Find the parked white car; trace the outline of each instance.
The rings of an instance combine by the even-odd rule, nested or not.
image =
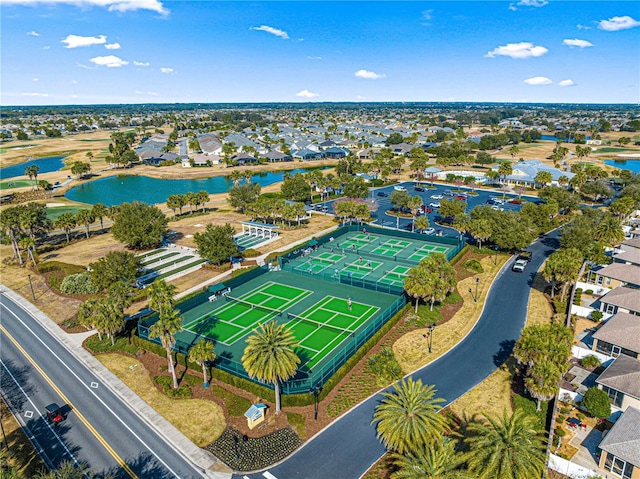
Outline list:
[[[431,227],[424,229],[421,232],[422,234],[431,235],[435,234],[436,231],[435,228]]]
[[[397,185],[398,186],[394,186],[394,190],[399,191],[407,191],[407,189],[405,187]]]
[[[431,199],[439,200],[443,199],[443,196],[439,194],[435,194],[430,196]]]
[[[429,207],[434,208],[440,208],[440,206],[441,206],[439,202],[431,202],[429,205]]]

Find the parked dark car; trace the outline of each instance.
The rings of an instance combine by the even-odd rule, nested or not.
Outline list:
[[[379,191],[377,194],[377,196],[382,197],[388,197],[388,194],[387,193],[383,191]]]
[[[59,407],[56,403],[52,403],[45,407],[46,416],[47,420],[50,424],[58,424],[64,420],[65,416],[63,411],[61,407]]]
[[[421,187],[417,187],[419,186],[415,187],[414,186],[414,191],[419,192],[424,192],[426,191],[425,188]]]

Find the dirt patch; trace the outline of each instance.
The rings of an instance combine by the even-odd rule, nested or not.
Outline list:
[[[537,273],[530,291],[527,316],[527,326],[537,324],[550,324],[554,316],[553,308],[549,301],[548,296],[544,292],[549,285],[543,277],[541,273]]]
[[[34,449],[32,445],[7,407],[4,400],[0,399],[0,417],[2,428],[3,436],[0,440],[3,447],[8,451],[7,464],[16,467],[22,473],[24,477],[36,477],[37,473],[46,469],[44,464]],[[4,468],[0,472],[0,476],[4,478]],[[0,468],[4,465],[4,461],[0,460]]]

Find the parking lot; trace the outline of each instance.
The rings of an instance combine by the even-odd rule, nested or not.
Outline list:
[[[475,190],[476,195],[466,195],[472,192],[471,188],[460,187],[460,194],[457,186],[448,184],[434,183],[434,188],[431,188],[430,183],[421,182],[419,187],[415,182],[404,182],[396,185],[370,189],[371,195],[379,204],[377,212],[373,213],[374,223],[380,226],[403,229],[411,229],[412,218],[402,218],[385,213],[392,209],[390,197],[396,187],[405,188],[410,196],[417,195],[421,197],[426,208],[426,213],[430,226],[436,229],[435,234],[458,236],[458,232],[452,228],[436,224],[436,221],[440,219],[438,208],[441,199],[453,199],[455,195],[465,194],[467,204],[467,214],[478,205],[487,205],[493,198],[498,199],[497,204],[491,205],[495,208],[501,208],[507,211],[518,211],[522,205],[509,203],[509,200],[517,199],[518,195],[506,193],[504,200],[502,204],[503,193],[499,191]],[[325,206],[329,213],[333,213],[333,200],[311,206],[317,211],[322,211]],[[523,196],[528,201],[538,201],[537,197]],[[415,191],[416,186],[424,191]]]

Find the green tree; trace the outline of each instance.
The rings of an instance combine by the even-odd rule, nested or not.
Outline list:
[[[197,194],[198,193],[193,192],[188,192],[184,194],[184,196],[186,204],[190,206],[190,213],[193,213],[193,207],[196,206],[196,208],[199,201],[199,198]]]
[[[22,264],[23,262],[20,254],[18,241],[22,233],[22,228],[20,222],[20,208],[16,206],[17,207],[10,207],[0,210],[0,226],[2,227],[3,235],[3,240],[5,235],[9,237],[13,250],[14,257]]]
[[[176,210],[179,210],[180,214],[182,214],[182,209],[186,204],[186,200],[185,195],[181,194],[172,194],[167,199],[167,207],[173,210],[175,219],[176,215]]]
[[[79,161],[77,161],[72,164],[71,169],[71,173],[77,177],[81,177],[83,176],[91,170],[90,164]]]
[[[233,170],[230,174],[226,175],[227,179],[233,182],[233,186],[238,186],[243,177],[243,174],[238,170]]]
[[[387,146],[392,145],[399,144],[403,142],[404,140],[403,136],[399,133],[395,132],[390,134],[387,138],[386,143]]]
[[[434,298],[435,299],[434,292],[437,280],[437,276],[431,273],[422,265],[418,265],[408,271],[407,275],[404,280],[404,288],[408,295],[415,298],[415,312],[417,313],[420,299]],[[433,305],[433,301],[431,302],[431,309]]]
[[[172,350],[176,342],[175,338],[175,334],[183,329],[183,319],[177,309],[162,309],[158,316],[158,320],[149,328],[149,338],[159,338],[166,351],[168,364],[168,369],[172,376],[174,389],[178,389],[178,384],[172,354]]]
[[[233,238],[235,231],[233,227],[228,223],[223,226],[217,226],[212,224],[208,224],[204,232],[195,234],[194,239],[199,253],[201,257],[209,261],[218,265],[227,260],[238,253],[238,247]]]
[[[281,194],[283,198],[295,201],[303,202],[310,199],[310,191],[309,186],[303,175],[299,173],[293,175],[285,178],[281,186]]]
[[[391,203],[395,208],[399,209],[408,208],[409,206],[410,196],[406,190],[394,190],[391,194],[389,198]]]
[[[534,180],[536,184],[540,184],[544,186],[552,182],[552,176],[550,172],[549,171],[545,171],[543,170],[538,172],[535,177]]]
[[[151,285],[149,289],[149,307],[160,314],[167,313],[173,309],[174,309],[175,303],[174,296],[176,292],[176,288],[174,285],[168,284],[165,280],[161,279],[159,280],[155,280]]]
[[[552,297],[554,296],[555,290],[555,286],[559,284],[563,284],[562,295],[562,302],[566,294],[566,290],[569,284],[577,279],[579,271],[582,265],[583,255],[576,249],[568,248],[558,250],[550,255],[546,262],[542,272],[543,276],[552,286]]]
[[[608,394],[603,390],[595,386],[590,388],[586,391],[582,400],[581,405],[591,416],[598,418],[605,418],[611,415],[611,403]]]
[[[464,218],[466,210],[467,204],[465,201],[453,200],[442,199],[440,202],[441,205],[439,209],[439,213],[443,218],[452,220],[454,222],[459,221]]]
[[[422,450],[439,439],[447,426],[446,418],[438,413],[445,399],[435,397],[436,391],[432,385],[425,386],[419,378],[416,382],[410,377],[396,383],[392,392],[382,392],[384,398],[375,410],[371,424],[376,424],[377,435],[387,449],[403,455],[415,451]]]
[[[243,184],[230,188],[228,192],[228,196],[227,200],[232,207],[237,208],[240,212],[244,212],[245,208],[256,201],[260,195],[261,187],[258,183],[253,183],[251,184]]]
[[[104,228],[103,220],[105,216],[108,216],[108,209],[104,204],[100,203],[95,203],[91,209],[91,214],[100,221],[101,230],[105,229]]]
[[[546,446],[542,431],[538,431],[535,426],[537,418],[528,415],[518,408],[510,417],[504,412],[502,418],[493,418],[485,416],[486,422],[472,422],[467,429],[470,435],[464,440],[470,449],[466,456],[469,472],[473,474],[479,479],[536,479],[540,478],[545,468]]]
[[[480,218],[481,219],[472,220],[468,222],[468,231],[471,236],[475,239],[478,245],[478,249],[482,247],[482,243],[492,236],[492,224],[489,220]]]
[[[515,159],[520,152],[520,147],[516,146],[518,145],[514,145],[510,147],[508,151],[511,157],[512,157],[512,161],[515,161]]]
[[[350,198],[361,199],[366,198],[369,194],[369,189],[368,185],[362,177],[356,177],[346,181],[345,180],[343,192],[346,197]]]
[[[89,238],[89,233],[90,225],[95,221],[95,217],[94,217],[91,209],[84,209],[77,212],[76,217],[77,223],[83,225],[86,231],[85,232],[86,238]]]
[[[392,457],[397,470],[391,473],[391,479],[461,479],[467,477],[471,477],[458,469],[463,463],[462,455],[455,450],[455,441],[443,437],[438,439],[427,447],[404,454],[393,453]]]
[[[77,219],[75,214],[71,212],[65,212],[60,215],[55,221],[55,226],[65,232],[67,243],[69,243],[70,239],[70,233],[72,229],[76,227],[77,223]]]
[[[634,199],[628,196],[624,196],[617,199],[612,202],[609,207],[609,211],[621,221],[625,221],[631,214],[635,208],[635,204]]]
[[[525,387],[531,396],[537,400],[537,405],[536,410],[540,411],[541,405],[541,401],[547,401],[555,397],[559,390],[559,382],[561,378],[561,372],[552,361],[543,361],[533,365],[528,372],[528,376],[525,380]]]
[[[204,214],[206,203],[210,201],[208,200],[210,199],[209,194],[206,190],[201,190],[196,193],[198,204],[202,204],[202,211]]]
[[[619,245],[625,238],[624,233],[619,220],[611,215],[605,215],[605,216],[596,227],[594,231],[594,239],[601,241],[612,246]]]
[[[275,391],[276,409],[276,414],[280,413],[281,409],[280,402],[280,383],[294,376],[300,363],[300,359],[295,352],[295,348],[298,347],[292,331],[283,324],[279,325],[274,321],[270,321],[257,327],[246,340],[247,345],[241,360],[244,368],[251,378],[256,378],[261,381],[273,383]]]
[[[155,206],[151,206],[141,202],[135,201],[132,203],[122,203],[119,208],[118,212],[115,216],[111,231],[115,239],[123,243],[133,249],[142,249],[155,247],[161,244],[163,238],[167,231],[168,218]]]
[[[32,202],[16,206],[19,215],[20,227],[28,233],[30,237],[35,239],[36,235],[48,232],[52,227],[52,223],[47,216],[46,211],[46,206],[39,203]]]
[[[188,354],[190,358],[202,367],[205,388],[209,383],[207,375],[207,364],[215,360],[216,356],[214,344],[213,341],[202,339],[189,349]]]
[[[416,216],[420,210],[423,205],[422,198],[418,195],[410,196],[409,200],[408,205],[411,210],[412,214],[412,231],[415,231],[415,226]]]
[[[89,265],[91,273],[91,278],[93,283],[99,291],[107,290],[113,283],[123,282],[130,286],[134,282],[141,266],[140,259],[130,252],[124,251],[112,251],[97,261]]]
[[[415,227],[418,231],[422,231],[428,229],[430,225],[428,218],[426,215],[422,215],[418,217],[417,217],[415,221]]]
[[[37,186],[36,182],[39,171],[39,166],[35,165],[32,165],[25,167],[24,173],[29,179],[33,181],[33,189],[35,190]]]
[[[513,173],[513,169],[511,164],[507,162],[502,162],[499,167],[497,171],[499,175],[503,178],[503,182],[507,181],[506,180],[506,177],[512,174]]]

